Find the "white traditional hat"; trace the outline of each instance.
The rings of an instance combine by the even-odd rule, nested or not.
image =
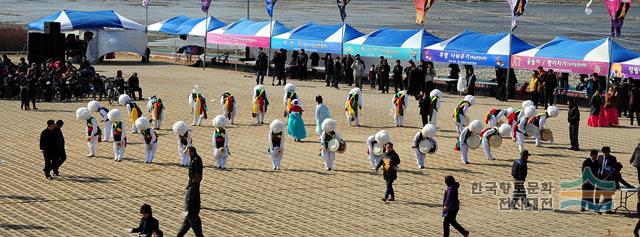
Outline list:
[[[116,122],[120,122],[122,117],[121,114],[121,112],[117,109],[113,109],[108,112],[107,116],[110,121]]]
[[[336,127],[336,121],[330,118],[326,118],[322,123],[322,130],[326,132],[330,132],[334,131]]]
[[[149,120],[147,118],[143,117],[140,117],[135,120],[135,125],[138,130],[143,130],[147,129],[150,125]]]
[[[515,110],[511,107],[510,107],[505,110],[506,112],[505,111],[505,116],[507,116],[513,113],[514,111]]]
[[[121,94],[118,99],[118,101],[120,105],[124,105],[128,103],[129,101],[130,103],[130,99],[129,95],[125,94]]]
[[[436,127],[431,124],[427,124],[422,128],[421,133],[423,137],[434,137],[436,133]]]
[[[93,100],[93,101],[88,102],[87,107],[91,112],[98,112],[99,108],[100,110],[101,104],[97,101]]]
[[[296,90],[296,86],[295,85],[291,83],[287,83],[284,87],[284,91],[285,93],[288,92],[294,91]]]
[[[188,131],[188,127],[186,123],[183,121],[178,121],[174,123],[172,127],[173,132],[177,134],[178,135],[183,135]]]
[[[479,134],[481,131],[482,133],[483,126],[481,121],[479,120],[474,120],[470,123],[469,128],[469,129],[472,133]]]
[[[226,117],[222,115],[217,115],[213,120],[213,126],[217,128],[224,128],[226,125]]]
[[[270,124],[270,126],[269,126],[272,131],[272,132],[279,133],[283,131],[284,129],[284,122],[281,121],[277,119],[274,119]]]
[[[547,114],[551,117],[557,117],[559,114],[559,108],[555,106],[549,106],[547,109]]]
[[[536,110],[535,106],[529,106],[524,109],[525,116],[526,118],[530,118],[536,115]]]
[[[471,95],[467,95],[464,97],[464,101],[466,101],[470,103],[471,105],[475,105],[476,101],[475,102],[475,97]]]
[[[85,107],[81,107],[76,110],[76,118],[79,120],[87,120],[89,118],[90,114],[89,110]]]
[[[390,137],[389,133],[385,130],[382,130],[380,131],[374,135],[374,137],[377,143],[381,144],[379,145],[384,145],[390,142]]]
[[[533,101],[529,100],[525,100],[527,101],[523,101],[522,104],[522,108],[526,108],[530,106],[533,106],[534,105]]]
[[[439,89],[435,89],[430,92],[430,96],[435,96],[439,98],[440,98],[444,95],[443,94]]]

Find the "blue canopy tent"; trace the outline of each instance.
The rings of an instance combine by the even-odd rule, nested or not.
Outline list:
[[[509,33],[487,34],[469,31],[464,32],[442,42],[431,45],[424,48],[422,56],[423,60],[429,61],[470,65],[489,66],[509,67],[509,55],[517,53],[533,48],[534,46]],[[511,41],[511,48],[509,51],[509,41]]]
[[[94,30],[108,28],[114,28],[128,30],[144,31],[145,27],[137,23],[122,16],[113,10],[93,11],[83,11],[63,10],[55,13],[49,16],[30,22],[27,26],[29,30],[38,31],[44,31],[44,22],[59,22],[61,26],[61,31],[82,30]]]
[[[191,19],[192,18],[182,15],[178,16],[176,16],[169,19],[165,20],[164,21],[152,24],[147,27],[147,30],[153,32],[159,32],[168,34],[173,35],[178,35],[178,28],[186,21]]]
[[[553,69],[560,72],[579,73],[585,74],[596,73],[602,75],[607,75],[610,63],[627,61],[640,56],[639,54],[625,48],[611,39],[606,38],[598,40],[588,41],[578,41],[563,37],[556,37],[555,39],[542,45],[529,50],[512,55],[512,63],[514,68],[523,69],[536,69],[540,67],[547,69]]]
[[[354,39],[344,44],[344,52],[348,54],[359,54],[364,57],[376,57],[383,56],[387,58],[418,61],[420,58],[421,49],[426,46],[434,44],[443,41],[438,37],[434,36],[423,29],[404,30],[383,28],[366,35]]]
[[[312,23],[308,23],[293,30],[273,37],[272,42],[272,48],[280,48],[292,50],[297,50],[304,49],[309,52],[330,53],[341,53],[342,39],[346,42],[361,36],[365,35],[346,23],[344,29],[344,38],[343,35],[343,24],[333,25],[321,25]]]
[[[197,36],[204,37],[206,33],[225,26],[225,23],[210,15],[209,18],[202,17],[198,18],[194,18],[184,21],[176,30],[176,35],[182,35]]]
[[[276,20],[271,25],[271,21],[263,21],[257,22],[245,19],[241,19],[225,27],[212,31],[208,33],[208,43],[213,44],[238,45],[249,47],[255,47],[270,48],[269,41],[271,35],[280,35],[291,30]],[[273,26],[273,28],[270,36],[270,31]]]

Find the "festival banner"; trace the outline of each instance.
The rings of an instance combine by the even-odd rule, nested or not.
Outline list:
[[[337,0],[337,4],[340,12],[340,17],[341,15],[342,22],[344,22],[347,16],[346,11],[346,7],[350,0]]]
[[[208,13],[210,5],[212,0],[201,0],[201,10],[206,13]]]
[[[337,53],[338,55],[341,51],[341,42],[329,42],[313,40],[284,39],[276,38],[272,38],[272,48],[276,49],[281,48],[291,50],[296,50],[305,49],[306,52],[332,53]]]
[[[640,79],[640,65],[635,65],[620,63],[615,63],[612,65],[611,72],[611,76],[614,77],[623,78],[627,78],[632,77],[630,78]]]
[[[414,0],[414,4],[416,9],[416,24],[421,25],[423,25],[426,17],[427,12],[429,11],[435,0]]]
[[[248,47],[261,48],[269,48],[269,37],[263,37],[240,35],[226,34],[222,34],[208,33],[207,37],[207,43],[212,44],[235,45]]]
[[[500,55],[477,53],[472,53],[452,51],[440,50],[427,49],[423,49],[422,54],[422,59],[426,61],[449,63],[461,64],[466,65],[474,65],[494,67],[494,66],[503,67],[501,68],[509,67],[508,62],[508,55]]]
[[[376,58],[382,56],[388,59],[398,59],[404,61],[411,60],[416,61],[420,61],[420,49],[416,48],[410,48],[388,47],[384,46],[364,45],[360,44],[360,45],[345,43],[344,48],[344,53],[347,54],[356,55],[358,54],[362,57],[367,57]]]
[[[561,72],[583,74],[597,73],[600,75],[607,75],[608,69],[608,62],[595,62],[579,60],[573,60],[552,58],[532,57],[515,55],[511,55],[511,64],[513,68],[522,69],[537,70],[538,67],[542,67],[546,69],[552,69],[556,72]]]
[[[273,10],[277,1],[278,0],[266,0],[266,10],[269,16],[272,17],[273,17]]]
[[[528,0],[507,0],[511,10],[512,21],[511,26],[511,30],[513,31],[517,27],[517,23],[518,17],[522,16],[524,13],[528,3]]]

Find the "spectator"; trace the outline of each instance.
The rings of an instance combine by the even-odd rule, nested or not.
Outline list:
[[[386,58],[385,60],[384,58],[382,66],[379,69],[380,81],[381,85],[380,85],[382,93],[389,93],[389,79],[390,67]]]
[[[203,166],[201,158],[196,152],[196,148],[192,146],[188,148],[190,158],[189,171],[189,182],[186,189],[187,189],[185,197],[185,213],[183,221],[177,236],[181,237],[185,235],[189,229],[192,229],[197,237],[203,237],[201,220],[199,216],[200,208],[200,183],[202,179]]]
[[[434,80],[437,78],[437,74],[434,68],[433,62],[426,62],[425,77],[425,83],[423,91],[426,94],[430,93],[434,88]]]
[[[140,209],[140,213],[142,217],[138,226],[138,227],[129,229],[131,233],[139,233],[139,236],[150,237],[153,235],[162,236],[161,232],[159,229],[159,223],[157,219],[152,216],[152,210],[151,206],[147,204],[143,204]]]
[[[135,99],[136,101],[135,92],[138,92],[138,98],[139,100],[143,100],[142,94],[142,90],[139,83],[139,80],[137,72],[134,72],[131,77],[130,76],[127,82],[129,90],[130,95],[131,93],[131,99],[132,97],[134,101]]]
[[[457,221],[457,214],[460,208],[460,202],[458,198],[458,190],[460,185],[455,180],[453,176],[445,176],[445,184],[447,185],[447,189],[445,190],[443,203],[442,214],[444,218],[443,223],[443,229],[444,233],[443,236],[448,237],[450,233],[450,226],[453,226],[458,232],[464,236],[469,236],[469,231],[465,230]]]
[[[347,83],[350,88],[354,82],[354,71],[351,66],[353,65],[354,61],[353,57],[349,54],[347,54],[347,58],[345,59],[343,59],[343,66],[346,83]]]
[[[570,150],[579,151],[579,140],[578,142],[579,135],[579,131],[580,113],[579,109],[577,105],[572,98],[569,101],[568,121],[569,125],[570,141],[571,146]]]
[[[304,49],[301,49],[300,54],[297,56],[296,61],[297,68],[299,75],[299,79],[304,81],[305,80],[306,80],[307,69],[308,57]]]
[[[54,120],[47,120],[47,128],[42,131],[40,137],[40,141],[39,145],[44,157],[44,169],[43,169],[46,179],[53,179],[51,172],[53,168],[53,164],[55,164],[57,159],[57,152],[58,142],[57,137],[54,131],[56,125]]]
[[[360,58],[360,54],[355,56],[355,60],[352,65],[351,63],[350,69],[351,68],[353,72],[353,77],[356,81],[355,80],[356,87],[362,89],[362,84],[363,78],[366,76],[365,71],[366,67],[364,63]]]
[[[370,85],[371,90],[375,90],[377,77],[376,74],[376,69],[375,65],[372,64],[369,70],[368,74],[368,78]]]
[[[640,185],[640,144],[639,142],[631,156],[630,163],[634,168],[635,166],[637,170],[638,182]]]
[[[334,65],[334,69],[333,88],[334,86],[337,90],[339,84],[342,80],[343,76],[343,68],[340,57],[336,57],[336,59]]]
[[[637,125],[640,126],[640,82],[636,80],[632,80],[631,91],[630,90],[629,101],[629,111],[630,125],[633,125],[634,117],[634,115],[637,120]]]
[[[395,93],[397,93],[402,90],[404,90],[404,85],[402,81],[403,66],[402,68],[401,63],[401,61],[399,60],[397,60],[392,72],[394,74],[392,75],[393,79]]]
[[[595,180],[595,174],[599,169],[597,160],[598,156],[598,150],[591,150],[590,157],[584,160],[582,164],[582,177],[583,181],[582,188],[582,198],[583,202],[581,208],[582,213],[586,209],[593,209],[592,207],[598,203],[594,197],[595,193],[594,192],[596,184],[592,183],[591,180]]]
[[[528,172],[527,160],[530,155],[528,150],[523,150],[520,154],[520,159],[514,161],[512,167],[512,176],[514,180],[514,192],[512,200],[510,204],[510,209],[517,209],[516,205],[519,200],[522,202],[523,209],[529,207],[530,205],[527,199],[526,195],[526,191],[524,185]]]
[[[450,69],[448,78],[451,79],[455,79],[456,81],[451,82],[447,82],[447,91],[451,91],[451,89],[456,83],[457,85],[457,80],[461,77],[459,76],[460,70],[458,64],[449,64],[448,66]]]
[[[309,58],[311,61],[311,67],[315,67],[319,66],[320,57],[318,53],[317,52],[313,52],[309,57]]]
[[[59,171],[59,169],[66,160],[67,159],[65,145],[65,141],[63,133],[61,129],[64,124],[63,120],[57,120],[55,124],[56,124],[56,126],[53,130],[56,136],[57,146],[56,153],[57,157],[56,161],[53,165],[52,169],[55,176],[60,176]]]
[[[264,84],[264,78],[267,72],[267,70],[269,66],[269,61],[268,56],[263,52],[261,50],[256,61],[256,66],[255,64],[257,77],[256,78],[256,85],[260,85]]]
[[[467,91],[466,94],[469,95],[474,95],[475,93],[475,87],[476,77],[475,75],[473,66],[469,65],[464,67],[466,68]]]
[[[326,57],[323,58],[325,69],[325,77],[326,87],[330,87],[331,85],[332,79],[334,79],[334,73],[335,75],[334,68],[334,60],[332,59],[332,55],[329,53],[324,56]]]
[[[600,180],[609,181],[615,181],[616,177],[616,171],[618,162],[616,157],[610,154],[610,147],[606,146],[601,149],[603,155],[598,156],[597,162],[599,169],[597,176]],[[611,211],[612,205],[612,199],[611,197],[614,190],[610,189],[604,190],[597,187],[596,195],[596,199],[599,199],[601,195],[603,197],[598,203],[601,208],[608,207],[606,214],[612,214],[615,212]]]
[[[546,74],[546,77],[544,87],[545,98],[544,103],[544,108],[547,109],[549,104],[550,105],[555,105],[555,91],[558,85],[557,77],[556,76],[554,72],[550,69]]]
[[[122,71],[118,70],[115,78],[114,81],[116,88],[119,94],[125,94],[125,81],[122,74]]]

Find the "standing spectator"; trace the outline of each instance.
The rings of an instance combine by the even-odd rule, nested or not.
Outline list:
[[[505,95],[505,100],[515,98],[516,90],[516,86],[518,83],[514,68],[510,70],[507,71],[509,71],[508,78],[508,83],[507,87],[508,93],[508,99]]]
[[[630,125],[633,125],[634,117],[634,115],[637,120],[637,125],[640,126],[640,83],[636,80],[632,80],[631,88],[629,98],[629,111]]]
[[[561,93],[560,91],[559,96],[560,94],[558,103],[565,103],[567,99],[567,92],[570,88],[569,81],[569,73],[566,73],[564,72],[560,74],[559,81]]]
[[[548,107],[548,105],[555,105],[555,91],[558,85],[558,81],[556,75],[553,70],[550,69],[546,74],[545,87],[545,94],[546,98],[544,106],[545,109],[549,108]]]
[[[142,94],[142,90],[140,86],[139,80],[137,72],[134,72],[129,78],[127,81],[127,83],[129,90],[130,95],[131,93],[131,99],[132,97],[134,101],[135,99],[136,101],[135,92],[138,92],[138,100],[143,100]]]
[[[318,53],[317,52],[313,52],[309,57],[309,58],[311,61],[311,67],[315,67],[319,66],[320,57]]]
[[[56,136],[57,145],[56,150],[57,159],[55,161],[57,162],[53,164],[53,165],[52,169],[55,176],[59,176],[59,169],[66,160],[67,159],[65,145],[65,141],[63,133],[61,129],[64,124],[63,120],[57,120],[55,124],[56,124],[56,126],[53,130]]]
[[[504,101],[506,96],[505,94],[507,89],[505,84],[506,82],[507,73],[507,69],[496,66],[495,69],[496,81],[497,85],[496,92],[496,99],[500,101]]]
[[[371,90],[375,90],[377,77],[376,74],[377,74],[375,65],[372,64],[369,70],[368,74],[368,78],[370,85]]]
[[[152,216],[152,210],[151,206],[147,204],[143,204],[140,209],[140,213],[142,217],[137,228],[130,228],[130,233],[139,233],[140,236],[150,237],[154,235],[154,234],[160,236],[162,235],[159,229],[159,223],[157,219]]]
[[[579,129],[580,113],[579,109],[577,105],[572,98],[571,100],[570,98],[569,103],[568,117],[567,119],[569,124],[570,142],[571,146],[570,150],[579,151]]]
[[[529,207],[530,205],[527,199],[526,195],[526,191],[524,185],[527,175],[528,171],[527,160],[530,155],[528,150],[523,150],[520,154],[520,159],[514,161],[512,167],[512,171],[511,173],[514,180],[514,192],[512,200],[511,205],[510,204],[511,209],[516,209],[517,200],[521,200],[523,209]]]
[[[601,149],[603,155],[598,156],[597,162],[599,169],[597,176],[600,180],[609,181],[614,181],[615,177],[617,163],[617,158],[610,154],[610,147],[606,146]],[[596,195],[596,199],[599,199],[601,195],[603,197],[598,203],[601,209],[607,206],[612,207],[612,197],[611,199],[613,189],[606,189],[604,190],[598,187],[597,188]],[[606,213],[609,214],[615,213],[609,208]]]
[[[635,166],[637,170],[638,182],[639,184],[640,182],[640,144],[639,142],[631,156],[630,163],[634,168]]]
[[[629,105],[629,101],[628,99],[630,95],[630,89],[628,81],[629,80],[625,78],[625,79],[620,82],[621,83],[616,83],[616,87],[615,89],[617,93],[616,107],[618,111],[618,117],[628,117]]]
[[[466,68],[467,91],[466,94],[469,95],[474,95],[475,93],[475,87],[476,77],[475,75],[473,66],[469,65],[464,67]]]
[[[599,127],[600,118],[601,114],[600,115],[602,104],[603,106],[603,101],[598,90],[593,95],[590,100],[590,115],[588,118],[588,126],[593,127]]]
[[[447,185],[447,189],[445,190],[443,202],[442,215],[444,217],[443,226],[443,236],[448,237],[450,233],[450,226],[453,226],[458,232],[464,236],[469,236],[469,231],[466,230],[458,223],[456,218],[460,208],[460,202],[458,198],[458,190],[460,185],[455,180],[453,176],[445,176],[445,184]]]
[[[266,72],[269,66],[269,63],[268,56],[263,52],[261,50],[256,61],[256,66],[255,64],[256,70],[256,76],[257,74],[256,81],[256,85],[260,85],[264,84],[264,78],[266,74]]]
[[[21,78],[20,77],[21,82],[20,83],[20,90],[19,94],[21,102],[21,109],[26,110],[30,110],[29,103],[29,93],[28,86],[25,80]]]
[[[538,81],[537,85],[538,99],[538,104],[535,106],[545,106],[546,102],[545,84],[547,75],[546,71],[544,71],[543,67],[538,67]]]
[[[594,209],[589,206],[597,205],[597,201],[594,197],[595,184],[591,183],[590,179],[591,178],[596,178],[595,174],[599,169],[597,160],[598,156],[598,150],[591,150],[590,154],[590,158],[585,159],[582,164],[582,176],[583,180],[582,189],[582,197],[583,203],[581,207],[582,212],[586,210]],[[596,179],[591,179],[592,180]]]
[[[389,93],[389,79],[390,67],[386,58],[385,60],[384,58],[383,63],[379,70],[380,78],[380,85],[382,93]]]
[[[332,56],[329,52],[323,59],[325,68],[325,77],[326,87],[330,87],[331,85],[332,78],[334,77],[334,59],[333,61]]]
[[[349,87],[351,87],[354,81],[354,72],[351,66],[353,65],[354,61],[353,57],[349,54],[347,54],[347,58],[345,59],[343,59],[343,66],[346,83],[347,83]]]
[[[342,80],[343,76],[343,69],[340,57],[336,57],[336,59],[334,65],[334,69],[333,88],[334,86],[337,90],[339,84]]]
[[[193,229],[194,233],[197,237],[203,237],[201,220],[199,216],[200,208],[200,183],[202,179],[203,166],[201,158],[196,152],[196,148],[192,146],[188,148],[189,155],[191,160],[189,166],[189,182],[186,189],[187,189],[185,197],[185,213],[183,222],[177,235],[178,237],[182,237],[187,233],[189,229]]]
[[[404,85],[402,81],[403,66],[402,68],[401,63],[401,61],[399,60],[397,60],[392,72],[394,74],[392,75],[393,79],[395,93],[397,93],[401,90],[404,90]]]
[[[278,55],[277,59],[275,62],[275,68],[278,80],[278,84],[276,85],[283,85],[287,83],[286,80],[286,61],[287,59],[286,50],[280,48],[280,52],[276,55]],[[282,79],[284,81],[281,83]]]
[[[429,94],[424,93],[420,96],[419,103],[419,109],[421,117],[422,125],[423,126],[425,126],[429,121],[429,117],[431,116],[432,106],[431,99],[429,95]]]
[[[437,76],[436,72],[434,68],[433,62],[426,62],[425,76],[424,79],[425,82],[423,92],[428,95],[434,88],[434,81]]]
[[[640,228],[640,219],[639,219],[634,229],[634,233],[633,231],[635,237],[639,237],[640,236],[638,232],[639,232]],[[639,201],[636,206],[637,208],[637,213],[640,218],[640,201]],[[637,196],[638,200],[640,200],[640,187],[638,187],[637,192]]]
[[[416,77],[416,67],[413,61],[409,59],[408,64],[408,65],[409,66],[405,67],[404,72],[406,77],[405,82],[406,80],[405,85],[407,88],[407,93],[410,95],[414,96],[419,93],[419,86],[418,84],[419,82]]]
[[[416,66],[415,74],[415,78],[417,82],[417,90],[415,95],[414,96],[417,100],[420,93],[424,91],[425,82],[426,62],[423,60],[421,60],[419,65]]]
[[[50,174],[57,159],[57,151],[58,143],[56,134],[54,130],[56,126],[54,120],[47,120],[47,128],[42,131],[40,137],[40,144],[39,142],[40,149],[43,153],[44,159],[44,169],[43,169],[46,179],[54,179]]]
[[[351,63],[350,69],[351,68],[353,72],[353,77],[356,81],[355,80],[356,87],[362,89],[362,83],[364,78],[366,74],[365,73],[366,67],[364,63],[360,58],[360,54],[355,56],[355,60],[352,65]]]
[[[277,63],[276,63],[279,57],[279,51],[275,51],[274,53],[273,51],[273,55],[269,62],[269,64],[274,64],[274,70],[276,70],[272,72],[272,86],[275,86],[275,80],[278,74],[277,71]]]
[[[539,77],[540,79],[539,72],[537,71],[533,71],[529,85],[529,90],[531,93],[531,100],[536,108],[538,108],[537,107],[539,103],[539,89],[538,91],[539,85]]]
[[[450,69],[448,78],[451,79],[455,79],[456,81],[451,82],[447,82],[447,91],[451,91],[451,89],[456,83],[457,85],[457,80],[460,78],[459,73],[460,73],[460,69],[458,64],[449,64],[448,66]]]
[[[32,69],[30,74],[31,74],[28,78],[27,84],[28,86],[28,100],[31,102],[33,110],[37,110],[36,104],[36,100],[38,95],[38,84],[36,76],[34,71]]]
[[[297,57],[296,64],[298,68],[299,78],[301,80],[306,80],[307,69],[308,57],[304,49],[301,49],[300,53]]]
[[[376,82],[378,86],[378,90],[383,91],[382,76],[383,78],[382,72],[384,65],[384,60],[385,60],[383,56],[380,56],[378,59],[378,64],[379,65],[375,66],[375,72],[377,81]]]
[[[395,194],[393,188],[393,183],[397,178],[397,171],[399,167],[400,161],[399,155],[395,152],[393,148],[393,144],[390,142],[384,145],[385,150],[385,154],[376,167],[376,172],[381,167],[383,167],[383,176],[386,183],[386,190],[384,196],[383,200],[387,205],[391,201],[395,201]]]

